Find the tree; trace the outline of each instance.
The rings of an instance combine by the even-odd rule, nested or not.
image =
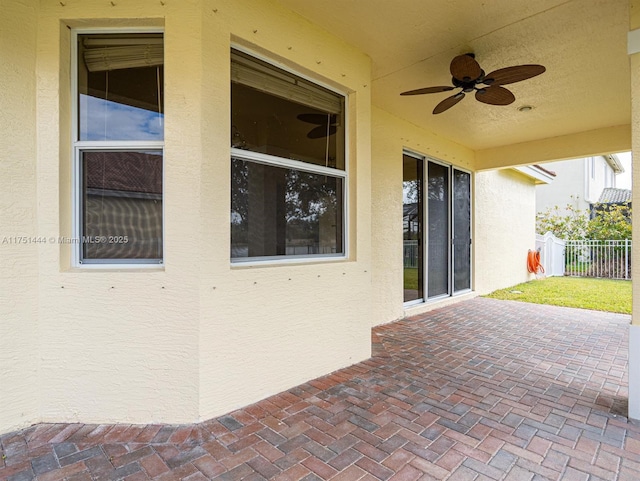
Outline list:
[[[595,241],[607,241],[605,249],[601,248],[591,252],[591,264],[589,268],[590,275],[601,277],[619,277],[622,272],[630,272],[630,257],[628,253],[629,244],[625,241],[631,240],[631,207],[627,204],[595,204],[592,209],[593,214],[587,228],[588,238]]]
[[[632,231],[631,219],[631,207],[626,204],[595,204],[593,210],[594,214],[587,226],[587,237],[592,240],[630,240]]]
[[[543,234],[550,231],[557,237],[568,241],[578,241],[585,240],[589,243],[566,244],[566,263],[573,266],[572,271],[578,267],[585,275],[599,277],[619,277],[621,273],[629,272],[630,266],[630,258],[627,254],[629,246],[625,241],[631,240],[631,208],[629,204],[596,204],[592,207],[590,219],[588,212],[576,209],[569,204],[566,209],[566,213],[561,213],[557,206],[535,217],[537,222],[536,229],[538,234]]]
[[[581,240],[586,238],[587,234],[587,228],[589,221],[589,211],[578,209],[568,203],[563,213],[557,205],[548,209],[543,213],[536,214],[536,233],[543,235],[549,231],[558,238],[562,239]]]
[[[592,215],[586,210],[577,209],[570,204],[567,205],[563,213],[557,205],[543,213],[538,213],[536,217],[536,232],[541,235],[551,231],[558,238],[568,240],[631,240],[631,209],[630,204],[594,204],[592,211]]]

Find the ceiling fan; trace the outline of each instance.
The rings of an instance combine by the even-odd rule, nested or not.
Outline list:
[[[336,114],[300,114],[296,117],[303,122],[318,125],[308,132],[307,137],[311,139],[317,139],[330,136],[337,132],[337,123],[338,119]]]
[[[503,85],[522,81],[544,73],[547,69],[541,65],[523,65],[508,67],[496,70],[486,74],[477,62],[473,53],[468,53],[454,57],[450,65],[453,86],[436,86],[407,91],[399,95],[405,96],[444,92],[460,88],[459,92],[441,101],[433,110],[433,114],[439,114],[454,106],[464,98],[466,93],[470,93],[474,91],[476,100],[490,105],[508,105],[515,101],[515,97],[512,92],[501,86]]]

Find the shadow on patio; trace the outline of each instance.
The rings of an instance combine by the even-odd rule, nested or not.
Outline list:
[[[478,480],[640,480],[640,427],[626,420],[627,378],[627,335],[630,316],[478,298],[373,329],[374,358],[307,383],[230,414],[192,426],[43,424],[0,437],[0,480],[37,480],[143,479],[300,480]]]

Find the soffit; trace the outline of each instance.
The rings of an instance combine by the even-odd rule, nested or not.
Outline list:
[[[630,124],[630,74],[626,46],[629,21],[629,3],[625,0],[538,0],[534,2],[527,0],[352,0],[279,0],[283,5],[368,54],[373,64],[373,103],[385,110],[437,134],[475,150],[486,149]],[[508,66],[533,63],[543,64],[548,70],[538,77],[506,86],[517,96],[515,103],[503,107],[482,104],[469,95],[453,108],[439,115],[430,114],[436,104],[453,92],[401,98],[399,92],[423,87],[450,84],[449,64],[453,56],[472,51],[485,72]],[[535,108],[527,113],[517,111],[524,104]]]

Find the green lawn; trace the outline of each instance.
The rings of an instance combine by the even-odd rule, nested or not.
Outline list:
[[[404,267],[404,289],[418,289],[418,268],[408,268]]]
[[[551,277],[543,279],[536,280],[493,292],[485,297],[507,300],[513,300],[534,303],[589,309],[609,312],[630,314],[632,306],[632,286],[631,281],[570,277]]]

